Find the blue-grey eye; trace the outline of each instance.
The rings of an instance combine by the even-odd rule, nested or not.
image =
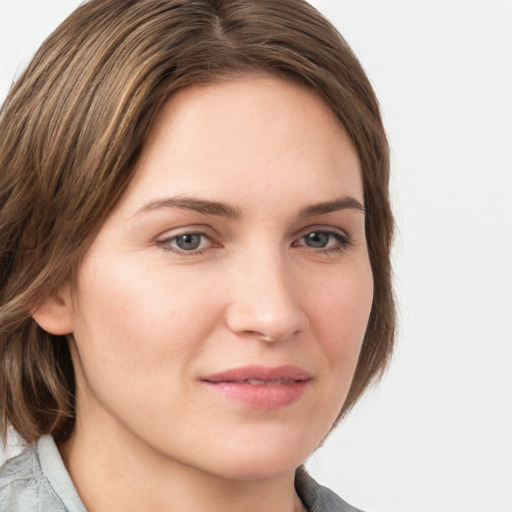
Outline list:
[[[304,236],[304,241],[306,246],[313,248],[325,248],[328,244],[333,233],[318,231],[315,232],[312,232]]]
[[[187,233],[178,236],[174,239],[176,246],[180,249],[184,251],[192,251],[196,250],[200,247],[202,239],[202,235],[195,233]]]

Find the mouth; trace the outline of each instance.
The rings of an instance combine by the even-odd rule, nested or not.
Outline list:
[[[282,379],[272,380],[249,379],[245,379],[240,381],[226,381],[228,382],[232,382],[240,384],[246,384],[260,386],[277,386],[287,384],[291,384],[298,381],[291,379],[286,379],[280,378]]]
[[[277,409],[289,406],[297,402],[304,393],[311,380],[310,374],[303,369],[293,366],[282,366],[275,368],[260,366],[250,366],[248,367],[234,369],[211,375],[201,379],[206,386],[221,396],[247,407],[259,409]]]

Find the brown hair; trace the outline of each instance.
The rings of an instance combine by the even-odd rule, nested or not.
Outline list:
[[[48,334],[37,325],[30,315],[42,302],[72,278],[82,258],[102,224],[131,179],[135,163],[157,113],[173,93],[182,88],[251,73],[268,74],[294,80],[319,94],[333,110],[356,147],[362,166],[366,211],[366,231],[374,282],[374,298],[370,318],[355,376],[343,412],[350,408],[375,377],[381,374],[392,350],[395,320],[391,283],[390,254],[393,226],[388,193],[389,164],[388,147],[375,95],[365,73],[345,41],[324,17],[302,0],[92,0],[80,7],[48,38],[10,92],[0,112],[0,422],[4,437],[9,423],[29,442],[48,432],[59,441],[68,439],[74,424],[74,374],[67,337]]]

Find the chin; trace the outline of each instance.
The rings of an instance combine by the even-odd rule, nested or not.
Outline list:
[[[279,437],[269,440],[264,440],[256,436],[251,443],[241,443],[237,446],[225,447],[219,457],[215,457],[214,468],[215,473],[229,479],[248,481],[259,481],[280,478],[293,473],[309,456],[315,450],[318,443],[312,444],[311,440],[299,439],[292,439],[289,434],[287,438]]]
[[[226,461],[226,463],[217,463],[213,472],[224,479],[231,480],[250,482],[273,480],[285,477],[294,474],[295,470],[301,465],[302,461],[292,460],[278,455],[270,460],[260,456],[248,457],[235,461]]]

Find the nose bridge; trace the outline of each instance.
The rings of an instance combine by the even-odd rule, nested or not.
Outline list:
[[[227,317],[227,323],[231,330],[238,333],[243,333],[271,341],[275,341],[286,338],[305,328],[307,322],[307,318],[302,308],[299,294],[296,285],[293,281],[293,273],[285,254],[278,244],[261,244],[239,255],[239,260],[232,274],[231,291],[231,301]]]

